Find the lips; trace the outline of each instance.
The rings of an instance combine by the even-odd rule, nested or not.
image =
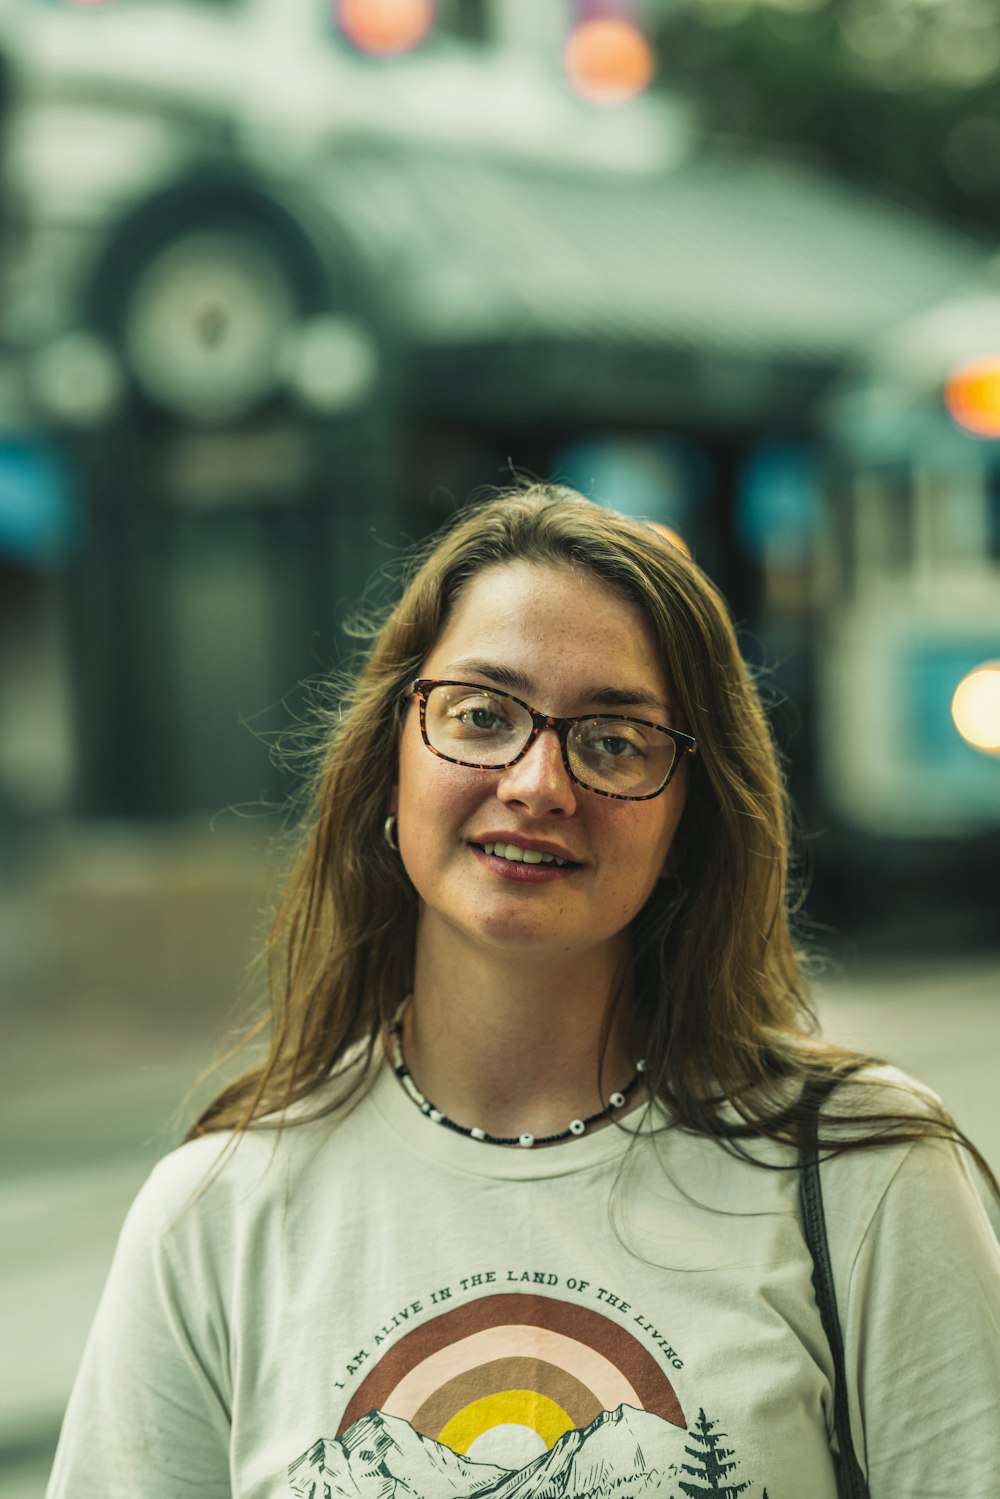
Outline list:
[[[558,867],[565,867],[568,861],[558,858],[554,855],[533,850],[523,849],[513,844],[495,843],[488,843],[483,846],[485,852],[505,859],[512,862],[522,862],[526,864],[554,864]]]
[[[546,865],[556,867],[575,867],[579,864],[561,846],[540,840],[519,839],[515,841],[501,835],[488,835],[481,839],[473,840],[474,845],[485,853],[512,863],[520,863],[528,865]]]

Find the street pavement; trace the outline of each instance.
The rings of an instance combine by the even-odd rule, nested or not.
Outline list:
[[[217,1048],[218,1023],[210,1013],[197,1022],[197,1007],[187,1006],[188,1022],[180,1033],[136,1020],[22,1014],[5,1027],[0,1098],[0,1344],[6,1355],[0,1362],[0,1499],[41,1499],[63,1408],[126,1208],[154,1161],[183,1133],[175,1113],[193,1080]],[[936,1089],[1000,1175],[1000,963],[991,955],[949,965],[885,963],[880,969],[829,974],[816,988],[825,1034],[891,1059]],[[213,1091],[210,1083],[202,1082],[194,1102]]]
[[[179,1035],[152,1024],[103,1016],[41,1015],[3,1018],[0,1102],[0,1349],[0,1499],[41,1499],[62,1412],[126,1209],[153,1164],[183,1133],[174,1116],[185,1095],[216,1049],[213,1026],[203,1023]]]

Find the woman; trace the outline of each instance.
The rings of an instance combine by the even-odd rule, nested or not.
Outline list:
[[[749,1499],[835,1499],[834,1358],[819,1315],[798,1209],[797,1152],[807,1078],[847,1072],[861,1060],[815,1039],[787,921],[785,801],[765,720],[720,598],[693,563],[654,531],[554,488],[533,486],[466,513],[424,556],[330,728],[303,847],[276,918],[272,1049],[265,1064],[224,1091],[142,1191],[127,1222],[65,1424],[49,1496],[308,1496],[747,1495]],[[845,1351],[849,1433],[840,1471],[865,1469],[872,1499],[995,1499],[1000,1490],[1000,1264],[956,1131],[934,1098],[892,1070],[870,1066],[839,1084],[820,1122],[828,1238]]]

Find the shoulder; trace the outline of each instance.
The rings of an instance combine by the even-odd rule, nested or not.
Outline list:
[[[821,1111],[824,1120],[844,1127],[853,1122],[863,1134],[866,1124],[873,1125],[891,1118],[898,1118],[901,1124],[911,1120],[919,1130],[920,1122],[947,1121],[949,1117],[942,1099],[925,1084],[891,1064],[873,1061],[846,1076],[826,1094]]]
[[[206,1135],[181,1145],[157,1163],[134,1199],[123,1228],[118,1252],[124,1255],[169,1252],[169,1247],[204,1231],[216,1221],[229,1217],[235,1204],[242,1202],[248,1204],[267,1190],[270,1162],[278,1137],[271,1133],[269,1138],[255,1132],[236,1134],[228,1131]]]
[[[825,1194],[848,1190],[855,1194],[862,1189],[874,1209],[900,1173],[932,1169],[967,1176],[963,1163],[968,1155],[955,1140],[953,1121],[942,1098],[925,1084],[893,1065],[872,1062],[845,1077],[823,1097],[819,1110],[818,1129]]]
[[[177,1207],[194,1196],[211,1201],[256,1194],[304,1167],[331,1142],[351,1132],[354,1115],[367,1099],[378,1072],[378,1058],[363,1043],[355,1046],[326,1081],[283,1111],[262,1116],[244,1129],[215,1129],[183,1144],[159,1161],[146,1186],[150,1195],[164,1205]]]
[[[954,1127],[945,1104],[933,1090],[895,1067],[872,1064],[840,1084],[822,1108],[820,1136],[842,1152],[822,1161],[821,1172],[825,1213],[831,1242],[851,1265],[859,1254],[870,1252],[873,1244],[902,1240],[915,1233],[936,1241],[942,1250],[959,1235],[977,1241],[987,1258],[996,1260],[996,1243],[983,1203],[983,1195],[969,1151],[951,1134]]]
[[[343,1166],[353,1153],[352,1142],[367,1094],[362,1088],[345,1103],[339,1096],[318,1093],[280,1118],[272,1116],[244,1130],[211,1132],[182,1144],[159,1161],[134,1200],[123,1231],[123,1242],[141,1248],[155,1247],[168,1254],[188,1246],[204,1252],[213,1241],[220,1245],[244,1236],[263,1223],[280,1221],[280,1210]]]

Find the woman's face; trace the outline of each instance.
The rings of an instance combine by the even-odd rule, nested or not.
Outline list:
[[[401,858],[420,899],[421,941],[434,941],[440,954],[458,960],[470,941],[481,949],[546,951],[567,957],[616,944],[667,869],[671,844],[685,803],[685,769],[681,766],[664,792],[648,801],[615,800],[584,789],[568,777],[556,732],[543,731],[520,761],[504,770],[469,769],[438,758],[422,742],[417,704],[410,703],[401,736],[398,779],[389,805],[397,814]],[[505,688],[547,715],[572,716],[608,710],[680,727],[650,627],[642,611],[588,572],[568,567],[515,562],[490,568],[476,575],[458,600],[442,634],[422,665],[421,677],[465,681]],[[485,852],[484,845],[498,842],[555,854],[571,863],[519,864]]]

